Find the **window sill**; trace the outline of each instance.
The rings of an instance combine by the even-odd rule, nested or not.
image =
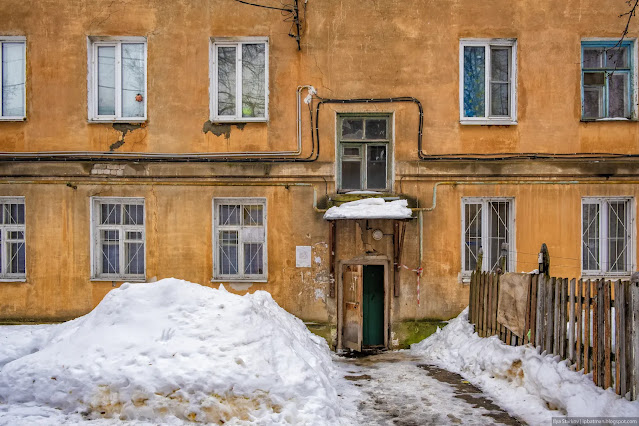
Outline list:
[[[21,122],[26,121],[26,117],[0,117],[0,121],[11,122]]]
[[[630,122],[635,123],[639,120],[631,118],[618,117],[616,118],[581,118],[581,122],[585,123],[600,122]]]
[[[626,281],[630,280],[631,276],[632,273],[622,273],[618,275],[604,274],[582,274],[581,277],[583,279],[596,280],[600,279],[611,280],[619,280]]]
[[[125,123],[137,124],[146,123],[147,119],[146,118],[134,119],[97,119],[93,118],[95,119],[89,119],[88,122],[89,124],[104,123]]]
[[[92,282],[107,282],[111,283],[116,282],[146,282],[146,278],[137,278],[115,277],[111,278],[99,277],[94,277],[89,280]]]
[[[226,118],[218,117],[216,118],[210,118],[210,122],[216,124],[231,124],[254,123],[268,123],[268,117],[252,118],[245,117],[239,118]]]
[[[461,125],[472,125],[495,126],[513,126],[518,124],[519,122],[508,119],[485,119],[471,120],[463,119],[459,121]]]
[[[27,282],[26,277],[22,277],[24,278],[0,278],[0,282],[3,283],[25,283]]]
[[[216,283],[224,283],[233,284],[237,283],[239,284],[260,283],[266,283],[269,281],[266,279],[239,279],[229,278],[231,279],[212,278],[209,282]]]

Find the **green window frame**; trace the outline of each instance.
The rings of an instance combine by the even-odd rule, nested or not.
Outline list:
[[[337,180],[339,192],[360,191],[378,191],[382,192],[390,190],[392,172],[390,159],[392,155],[392,126],[391,116],[387,114],[364,115],[342,114],[338,116]]]

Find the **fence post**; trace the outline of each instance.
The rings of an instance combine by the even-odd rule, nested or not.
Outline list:
[[[544,274],[547,279],[550,275],[549,271],[550,265],[550,257],[547,245],[543,243],[540,250],[538,259],[539,267],[539,273]]]
[[[631,291],[630,309],[631,307],[629,314],[631,315],[632,327],[632,368],[631,399],[636,401],[639,385],[639,271],[632,274],[630,287]]]

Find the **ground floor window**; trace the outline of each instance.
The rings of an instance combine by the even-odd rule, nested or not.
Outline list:
[[[93,197],[92,202],[92,230],[93,252],[92,275],[93,279],[118,280],[145,280],[145,225],[144,198],[137,198]]]
[[[634,268],[632,244],[634,223],[635,222],[632,198],[592,198],[588,197],[582,199],[582,275],[628,275]]]
[[[20,197],[0,197],[0,279],[5,280],[24,280],[26,276],[25,233],[25,205],[24,198]]]
[[[506,270],[511,272],[514,268],[514,263],[511,255],[514,251],[514,200],[506,198],[464,198],[462,202],[462,228],[463,232],[462,251],[462,273],[469,274],[477,268],[480,247],[483,252],[481,270],[494,271],[499,265],[500,257],[502,253],[502,246],[505,242],[507,250],[503,253],[506,257]]]
[[[262,198],[215,198],[213,202],[214,265],[213,278],[219,280],[248,280],[265,280],[267,276],[266,225],[266,200]]]

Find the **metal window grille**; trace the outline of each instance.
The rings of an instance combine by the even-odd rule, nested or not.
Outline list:
[[[265,199],[215,199],[214,204],[214,240],[215,245],[214,268],[214,279],[248,280],[255,279],[265,279],[267,275],[266,266],[266,204]]]
[[[94,259],[94,278],[105,279],[145,279],[145,240],[144,199],[122,199],[100,198],[93,201],[94,229],[93,229],[95,254]]]
[[[631,199],[625,198],[599,198],[593,199],[587,198],[582,201],[582,272],[587,275],[625,275],[632,271],[634,267],[632,259],[632,228],[634,220],[632,209]]]
[[[467,199],[463,201],[463,246],[462,259],[464,272],[470,272],[476,268],[479,257],[479,249],[483,250],[482,270],[494,270],[499,266],[502,244],[506,243],[509,248],[513,246],[513,238],[514,218],[512,212],[512,200],[506,199]],[[509,272],[513,267],[509,249],[506,254],[506,268]]]
[[[25,235],[25,206],[24,199],[20,198],[0,198],[0,279],[26,279],[26,258]]]

